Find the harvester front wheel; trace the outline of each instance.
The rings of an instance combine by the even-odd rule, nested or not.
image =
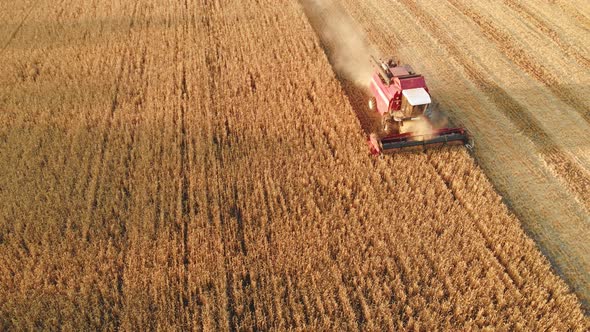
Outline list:
[[[389,133],[390,129],[390,120],[388,116],[382,116],[381,120],[381,124],[382,130],[384,133]]]
[[[473,152],[474,148],[474,142],[473,137],[469,137],[465,145],[466,148],[471,152]]]
[[[371,111],[374,111],[376,108],[376,99],[373,97],[371,97],[368,102],[368,106]]]

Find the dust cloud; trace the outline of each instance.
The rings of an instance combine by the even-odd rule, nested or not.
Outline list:
[[[368,43],[361,29],[344,11],[338,4],[330,0],[301,0],[302,5],[310,23],[318,35],[325,52],[336,74],[362,88],[367,88],[373,70],[370,60],[370,56],[378,54],[374,48]]]
[[[434,132],[432,124],[428,121],[422,118],[410,121],[405,121],[400,128],[400,133],[411,133],[416,136],[415,139],[420,141],[431,138],[431,134]]]
[[[417,135],[424,135],[429,134],[433,132],[433,129],[431,125],[425,120],[421,118],[418,118],[418,119],[410,121],[405,121],[403,125],[403,129],[402,132],[412,132],[416,134]]]

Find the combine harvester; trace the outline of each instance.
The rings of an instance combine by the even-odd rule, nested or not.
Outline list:
[[[399,66],[392,59],[385,62],[372,58],[377,68],[376,72],[371,76],[370,87],[373,96],[369,101],[369,108],[380,113],[382,132],[378,134],[370,134],[368,142],[371,154],[376,155],[383,153],[388,153],[407,148],[422,148],[433,145],[450,144],[465,144],[470,150],[472,146],[467,131],[463,128],[450,128],[434,129],[435,118],[439,116],[431,105],[431,99],[423,76],[415,73],[409,65]]]

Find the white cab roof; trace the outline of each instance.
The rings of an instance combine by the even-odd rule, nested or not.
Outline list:
[[[422,105],[431,103],[431,99],[430,96],[427,91],[423,88],[415,88],[411,89],[403,90],[402,93],[408,101],[412,106]]]

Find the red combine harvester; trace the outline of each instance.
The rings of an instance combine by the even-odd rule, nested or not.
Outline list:
[[[369,108],[379,113],[381,117],[382,134],[370,134],[368,142],[372,154],[377,155],[405,148],[421,148],[428,145],[449,144],[464,144],[470,148],[469,136],[465,128],[452,128],[434,129],[433,122],[438,115],[430,106],[431,99],[423,76],[415,73],[409,65],[399,66],[392,59],[386,62],[378,61],[373,58],[377,69],[371,78],[370,89],[374,97],[369,100]]]

